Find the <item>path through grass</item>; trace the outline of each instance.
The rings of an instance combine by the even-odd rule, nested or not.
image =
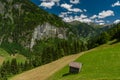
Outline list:
[[[63,76],[64,74],[68,73],[68,71],[69,67],[67,66],[62,69],[61,70],[57,72],[46,80],[109,80],[118,79],[120,80],[120,43],[115,43],[117,44],[109,45],[103,45],[99,47],[94,49],[94,50],[87,52],[87,54],[85,54],[80,57],[75,61],[80,62],[84,63],[83,64],[81,72],[79,74],[75,74],[71,75]]]
[[[54,74],[54,73],[62,68],[72,61],[73,61],[79,57],[81,55],[85,53],[81,53],[79,54],[78,54],[67,56],[53,62],[39,67],[31,70],[29,71],[27,71],[21,74],[17,75],[14,77],[9,80],[44,80],[48,78],[50,76]]]

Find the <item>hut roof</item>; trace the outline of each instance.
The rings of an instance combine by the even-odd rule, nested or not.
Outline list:
[[[72,62],[68,65],[71,67],[77,68],[81,68],[82,64],[77,62]]]

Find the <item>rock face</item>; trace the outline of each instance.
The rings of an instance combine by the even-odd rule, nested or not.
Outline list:
[[[39,25],[35,28],[31,39],[31,43],[30,48],[32,48],[35,44],[36,39],[37,40],[51,38],[52,36],[52,38],[56,37],[62,39],[66,39],[66,33],[67,29],[60,27],[62,28],[57,28],[57,27],[50,25],[52,24],[46,23],[45,24]]]

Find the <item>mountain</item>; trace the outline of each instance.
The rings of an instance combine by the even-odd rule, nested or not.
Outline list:
[[[0,36],[0,44],[4,46],[4,45],[9,44],[15,43],[13,44],[24,46],[25,48],[29,48],[32,49],[36,42],[36,40],[45,39],[47,39],[51,37],[57,37],[61,39],[65,39],[67,35],[66,34],[68,25],[64,22],[63,23],[62,19],[57,16],[53,14],[51,14],[43,10],[37,6],[33,4],[30,0],[1,0],[0,3]]]
[[[87,24],[89,23],[82,23],[78,21],[72,21],[74,22],[69,22],[69,23],[71,27],[70,27],[72,32],[75,34],[76,34],[76,36],[80,38],[84,38],[88,39],[95,36],[100,34],[104,29],[102,28],[104,27],[96,24],[91,23]]]
[[[34,4],[29,0],[1,0],[0,3],[0,40],[0,44],[4,49],[7,45],[7,49],[9,45],[10,48],[11,46],[17,50],[23,47],[24,48],[32,50],[33,48],[37,43],[36,41],[43,40],[51,38],[67,39],[70,35],[71,36],[74,38],[89,38],[92,36],[94,36],[99,33],[100,30],[101,32],[100,28],[96,27],[96,25],[84,23],[78,22],[76,21],[69,23],[64,22],[62,19],[55,15],[47,12],[40,8]],[[13,50],[13,54],[14,53],[17,51]],[[18,46],[18,48],[16,48],[13,46]]]
[[[68,47],[68,45],[70,46],[74,46],[79,43],[83,44],[84,43],[80,42],[79,41],[79,39],[83,39],[83,41],[87,41],[88,39],[92,37],[92,38],[96,36],[110,28],[112,27],[108,26],[104,27],[92,23],[88,24],[87,23],[83,23],[76,21],[68,23],[64,22],[62,19],[55,15],[47,12],[40,8],[34,4],[29,0],[1,0],[0,3],[0,43],[0,47],[4,49],[9,53],[11,54],[20,53],[26,56],[29,56],[29,53],[41,53],[42,55],[43,50],[45,50],[44,48],[48,47],[48,45],[54,47],[59,46],[63,46],[63,45]],[[61,50],[61,52],[67,52],[67,51],[66,47],[62,47],[64,51]],[[76,51],[71,51],[71,53],[74,53]],[[70,53],[69,50],[66,54]],[[83,45],[87,45],[87,43],[86,43]],[[75,42],[76,39],[78,42]],[[44,47],[45,46],[47,47]],[[37,51],[39,52],[36,52]]]
[[[107,32],[110,30],[112,30],[117,27],[115,26],[119,24],[114,24],[104,25],[100,25],[93,23],[82,23],[78,21],[74,21],[72,22],[67,23],[70,25],[70,29],[73,34],[77,36],[76,37],[86,40],[88,40],[92,38],[96,38],[94,37],[99,36],[102,34],[100,33]]]

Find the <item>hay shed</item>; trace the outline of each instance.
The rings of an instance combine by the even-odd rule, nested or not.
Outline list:
[[[69,65],[69,73],[79,73],[80,72],[82,67],[82,63],[76,62],[71,62]]]

